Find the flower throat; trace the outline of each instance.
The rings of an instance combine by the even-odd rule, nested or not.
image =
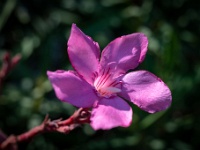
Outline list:
[[[121,92],[120,85],[121,82],[114,78],[113,77],[112,73],[110,73],[110,69],[105,69],[99,73],[96,78],[94,82],[94,86],[96,90],[98,95],[102,97],[108,98],[112,96],[114,96],[118,93]]]

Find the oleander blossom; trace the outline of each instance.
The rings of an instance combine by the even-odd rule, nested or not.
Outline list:
[[[109,43],[100,54],[100,49],[98,43],[93,41],[90,37],[86,35],[73,23],[68,43],[68,54],[73,67],[74,71],[70,70],[70,71],[59,70],[54,72],[48,71],[48,77],[53,87],[57,97],[62,101],[67,102],[77,107],[91,108],[91,115],[90,119],[92,128],[96,130],[101,129],[110,129],[118,126],[127,127],[132,123],[132,109],[126,101],[132,102],[140,108],[150,113],[153,113],[167,109],[170,105],[172,100],[171,93],[167,85],[162,80],[146,70],[127,72],[131,69],[135,69],[144,59],[147,51],[148,41],[146,36],[140,32],[122,36]]]

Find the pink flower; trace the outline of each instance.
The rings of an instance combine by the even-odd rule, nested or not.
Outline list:
[[[148,71],[139,71],[127,72],[131,69],[135,68],[144,60],[147,50],[148,41],[146,36],[141,33],[137,33],[121,36],[107,45],[100,55],[99,45],[86,35],[74,24],[72,25],[71,34],[68,43],[68,53],[73,67],[75,71],[64,71],[60,70],[53,72],[48,71],[47,73],[57,96],[62,101],[67,102],[77,107],[92,108],[91,117],[91,125],[95,130],[102,129],[110,129],[118,126],[127,127],[132,123],[132,110],[125,100],[133,103],[142,109],[150,113],[153,113],[167,109],[170,105],[172,99],[170,90],[163,81]]]

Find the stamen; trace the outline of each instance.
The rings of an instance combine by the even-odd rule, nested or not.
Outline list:
[[[121,92],[121,88],[120,90],[119,85],[121,82],[114,78],[113,77],[112,73],[110,73],[110,68],[106,69],[105,68],[102,72],[102,73],[99,74],[94,82],[94,86],[97,91],[98,95],[101,96],[108,98],[111,96],[117,95],[115,94]]]

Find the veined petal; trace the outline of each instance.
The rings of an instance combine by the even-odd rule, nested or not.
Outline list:
[[[106,99],[101,99],[98,104],[97,107],[93,108],[91,118],[91,123],[90,123],[94,130],[102,129],[107,130],[112,128],[120,126],[124,127],[128,127],[131,123],[132,119],[132,110],[130,106],[122,99],[118,97],[114,97],[112,98]]]
[[[99,65],[100,50],[98,44],[99,43],[94,42],[91,38],[87,36],[74,24],[72,26],[70,37],[68,43],[68,51],[69,57],[74,68],[88,83],[92,84],[94,79],[94,73],[98,71]]]
[[[119,95],[124,98],[129,100],[135,104],[142,109],[150,113],[152,113],[160,111],[167,109],[170,105],[172,100],[171,92],[167,85],[159,78],[152,74],[152,73],[145,71],[136,71],[127,74],[123,77],[122,82],[123,82],[122,87],[122,91]]]
[[[58,71],[54,72],[48,71],[47,74],[50,81],[59,100],[60,99],[62,101],[67,102],[75,106],[80,107],[92,107],[95,101],[98,99],[96,94],[94,90],[91,85],[86,82],[86,81],[82,79],[73,72],[71,71]]]
[[[107,66],[109,66],[112,70],[116,70],[114,72],[118,74],[122,74],[128,71],[128,70],[136,68],[138,65],[138,64],[142,62],[146,54],[148,43],[147,37],[144,34],[140,33],[133,33],[135,34],[131,34],[120,37],[109,43],[107,47],[103,50],[102,55],[100,62],[100,63],[103,69],[104,68]]]

